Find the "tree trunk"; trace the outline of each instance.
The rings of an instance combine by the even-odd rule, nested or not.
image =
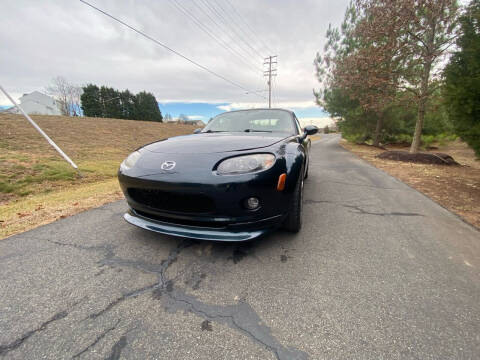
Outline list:
[[[410,153],[417,153],[421,144],[421,138],[423,126],[426,110],[426,106],[429,96],[428,92],[429,90],[429,86],[430,74],[433,61],[430,59],[428,59],[424,67],[424,72],[422,76],[421,83],[420,94],[418,104],[418,115],[413,139],[410,150]]]
[[[415,128],[413,139],[410,150],[410,153],[417,153],[421,144],[421,138],[424,120],[425,116],[426,108],[426,101],[427,99],[423,96],[422,96],[419,101],[418,115]]]
[[[421,138],[423,126],[426,110],[426,105],[429,98],[429,88],[430,74],[433,62],[433,55],[428,56],[424,65],[423,74],[422,73],[420,92],[418,104],[418,115],[413,139],[410,150],[410,153],[417,153],[419,149],[421,142]],[[434,40],[432,36],[431,41],[432,45]]]
[[[378,118],[377,120],[375,132],[374,137],[373,145],[377,147],[379,147],[380,143],[381,129],[382,131],[383,125],[383,114],[381,114]]]
[[[413,138],[410,150],[410,153],[417,153],[421,144],[421,138],[427,103],[429,98],[429,90],[430,74],[435,56],[433,52],[435,45],[436,26],[434,22],[430,23],[431,30],[428,35],[425,47],[426,53],[424,57],[425,60],[423,69],[423,73],[421,78],[420,91],[418,102],[418,115]],[[432,17],[431,21],[436,21]]]

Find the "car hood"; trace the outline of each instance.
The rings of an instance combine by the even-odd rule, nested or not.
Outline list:
[[[201,134],[197,134],[175,137],[153,143],[145,146],[143,149],[156,153],[160,153],[191,154],[232,152],[237,151],[258,149],[268,147],[290,136],[289,134],[275,133],[260,134],[256,133],[235,134],[231,133],[205,133]]]

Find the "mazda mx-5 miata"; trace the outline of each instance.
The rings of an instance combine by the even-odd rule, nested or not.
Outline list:
[[[290,111],[279,109],[255,109],[227,112],[217,115],[202,129],[197,129],[194,134],[170,138],[143,146],[128,156],[120,166],[118,177],[130,209],[124,216],[126,221],[141,228],[169,235],[205,240],[228,241],[244,241],[254,239],[278,227],[297,233],[302,225],[302,204],[304,180],[308,175],[310,140],[308,136],[316,133],[318,129],[311,125],[302,129],[294,113]]]

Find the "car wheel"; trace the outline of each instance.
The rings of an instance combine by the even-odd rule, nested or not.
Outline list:
[[[292,201],[291,208],[283,225],[283,228],[288,231],[296,233],[299,232],[302,226],[303,199],[304,176],[300,175],[301,177],[299,180],[294,192]],[[303,174],[303,172],[300,173]]]

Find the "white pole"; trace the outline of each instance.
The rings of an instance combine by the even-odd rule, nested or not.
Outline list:
[[[55,143],[30,117],[14,100],[4,89],[0,84],[0,89],[7,97],[12,103],[25,117],[35,128],[48,142],[51,146],[55,148],[60,154],[72,167],[78,171],[78,167]]]

